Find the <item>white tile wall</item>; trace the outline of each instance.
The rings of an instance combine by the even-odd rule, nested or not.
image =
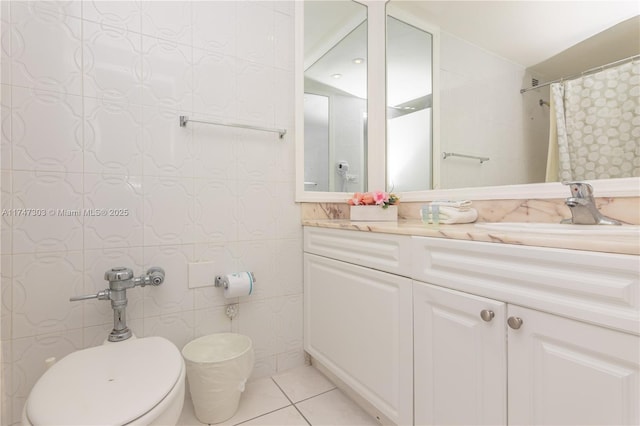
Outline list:
[[[162,286],[129,290],[128,323],[138,336],[161,335],[180,347],[193,338],[213,332],[230,331],[245,333],[253,338],[257,355],[254,379],[302,364],[302,288],[300,212],[294,200],[293,2],[145,1],[58,1],[40,2],[2,1],[1,40],[2,60],[1,103],[2,141],[1,148],[2,208],[44,208],[45,216],[2,216],[2,367],[4,372],[2,425],[18,422],[27,393],[44,370],[44,360],[51,356],[61,357],[77,349],[101,344],[110,330],[113,315],[107,301],[68,302],[70,296],[96,292],[105,288],[104,271],[112,266],[129,266],[139,275],[152,265],[164,266],[168,277]],[[225,300],[219,288],[187,288],[187,262],[213,261],[219,273],[252,269],[258,279],[254,296]],[[178,126],[179,114],[202,119],[219,119],[288,129],[284,142],[275,134],[190,123],[185,129]],[[101,217],[52,214],[49,210],[105,209],[126,209],[129,215]],[[240,303],[240,314],[232,322],[223,314],[227,303]]]
[[[446,33],[441,33],[441,151],[489,157],[490,161],[481,164],[477,161],[452,157],[441,161],[441,188],[457,188],[500,185],[507,180],[513,184],[544,181],[544,175],[540,173],[546,163],[546,149],[547,141],[543,135],[536,136],[532,130],[523,132],[523,128],[532,127],[532,120],[540,120],[531,114],[531,105],[539,99],[533,95],[523,101],[520,88],[528,85],[525,80],[525,68],[495,55],[468,42]],[[549,124],[536,124],[538,128],[547,129]],[[531,150],[528,146],[538,146],[542,149]]]
[[[11,2],[9,18],[11,23],[11,61],[12,83],[17,86],[35,88],[79,95],[82,93],[82,77],[81,73],[82,59],[82,21],[76,17],[65,14],[66,10],[56,10],[42,2]]]

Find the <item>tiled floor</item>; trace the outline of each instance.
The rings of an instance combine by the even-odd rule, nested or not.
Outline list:
[[[270,378],[266,378],[247,383],[245,391],[242,395],[238,410],[232,418],[220,424],[225,425],[276,425],[280,426],[291,425],[295,426],[320,425],[379,425],[376,421],[354,403],[319,372],[311,366],[304,366],[281,373]],[[178,425],[183,426],[199,426],[204,424],[197,420],[191,400],[187,397]]]

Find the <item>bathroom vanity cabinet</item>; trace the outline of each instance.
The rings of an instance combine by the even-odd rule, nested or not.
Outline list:
[[[608,424],[623,425],[638,424],[638,337],[632,335],[497,301],[417,282],[414,287],[415,425],[470,424],[496,425],[501,424]],[[523,322],[517,330],[507,325],[507,318],[519,319]]]
[[[639,262],[636,256],[353,231],[305,227],[305,350],[361,397],[379,413],[398,424],[640,424],[640,321]]]
[[[467,424],[499,425],[506,423],[507,382],[506,359],[506,303],[422,283],[415,282],[413,289],[414,323],[415,388],[415,425]],[[488,316],[485,322],[480,316],[484,310]]]
[[[342,234],[320,232],[305,240],[304,271],[304,306],[305,310],[304,341],[305,348],[313,357],[378,410],[375,414],[380,414],[396,424],[411,424],[413,417],[413,388],[412,313],[410,308],[412,301],[412,283],[409,278],[401,276],[400,271],[409,271],[408,257],[400,263],[400,252],[410,249],[402,239],[375,238],[359,240],[360,233],[353,235],[348,246],[343,245]],[[378,262],[386,272],[393,270],[394,274],[373,269]],[[333,259],[336,253],[349,262]]]
[[[640,325],[639,262],[636,256],[417,237],[413,237],[412,265],[414,312],[415,424],[640,424],[640,377]]]

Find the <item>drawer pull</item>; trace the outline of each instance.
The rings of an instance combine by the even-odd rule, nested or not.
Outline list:
[[[484,310],[481,311],[480,316],[484,321],[489,322],[495,317],[495,313],[493,311],[484,309],[486,310]]]
[[[513,329],[517,330],[518,329],[522,326],[523,322],[523,320],[519,317],[509,317],[507,321],[508,325]]]

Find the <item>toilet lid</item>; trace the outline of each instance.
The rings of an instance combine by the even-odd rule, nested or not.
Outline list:
[[[158,404],[172,389],[176,384],[184,367],[184,362],[178,349],[169,341],[160,337],[147,337],[90,348],[72,353],[59,361],[46,371],[34,386],[26,403],[26,416],[33,425],[53,425],[125,425],[144,415]]]

